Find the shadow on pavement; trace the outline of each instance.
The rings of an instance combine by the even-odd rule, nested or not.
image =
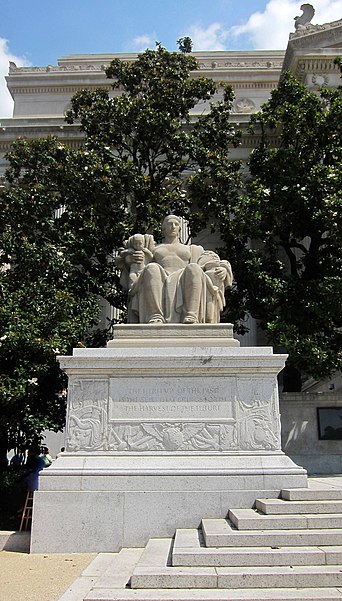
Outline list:
[[[28,530],[28,532],[9,532],[7,536],[3,532],[0,537],[0,549],[9,552],[25,553],[29,553],[30,549],[30,538],[31,534]]]

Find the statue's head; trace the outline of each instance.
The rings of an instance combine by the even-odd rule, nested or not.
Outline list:
[[[134,234],[132,237],[132,245],[135,250],[140,250],[144,248],[145,244],[145,238],[143,234]]]
[[[162,225],[162,230],[164,234],[168,233],[171,229],[176,229],[177,233],[178,234],[181,224],[181,218],[177,216],[173,215],[167,215],[164,219]]]

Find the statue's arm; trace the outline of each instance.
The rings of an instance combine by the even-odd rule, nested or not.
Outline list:
[[[145,248],[144,247],[143,253],[144,251],[145,260],[145,264],[148,264],[153,261],[153,254],[149,249]]]
[[[190,245],[191,255],[190,262],[192,263],[196,263],[200,264],[200,259],[204,252],[204,248],[202,246],[198,245],[192,245],[194,244]]]
[[[125,266],[124,261],[124,257],[122,256],[122,252],[126,249],[122,248],[120,248],[119,247],[117,256],[115,258],[115,265],[121,270],[123,270]]]
[[[124,263],[124,265],[128,265],[129,266],[133,261],[133,253],[135,252],[133,248],[126,248],[128,249],[123,249],[120,254],[121,257]]]
[[[229,261],[225,260],[221,260],[217,253],[213,251],[209,250],[204,250],[198,261],[199,264],[205,272],[209,273],[210,272],[214,273],[217,278],[223,283],[224,287],[232,287],[233,277],[232,270]]]
[[[126,254],[127,249],[123,248],[120,248],[116,257],[115,258],[115,263],[117,267],[120,271],[120,283],[122,287],[125,291],[129,289],[129,268],[125,262]]]
[[[231,265],[228,260],[224,260],[220,261],[220,268],[224,269],[226,273],[225,275],[224,282],[225,287],[231,288],[232,287],[233,279],[233,275]]]

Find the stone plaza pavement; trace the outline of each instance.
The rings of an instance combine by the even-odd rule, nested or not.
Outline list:
[[[28,554],[30,533],[15,533],[11,535],[0,532],[0,593],[0,601],[84,601],[84,599],[109,599],[110,590],[116,590],[119,599],[140,599],[138,591],[127,590],[126,585],[136,565],[141,559],[144,549],[125,549],[118,553],[80,554]],[[171,598],[165,590],[155,589],[151,597],[147,596],[153,591],[145,591],[146,597],[155,600],[169,599],[173,601],[187,599],[237,599],[234,592],[227,589],[219,591],[192,590],[193,595],[183,597],[186,590],[186,584],[183,591],[174,589]],[[342,599],[342,583],[333,588],[319,589],[323,595],[313,588],[309,596],[301,596],[300,589],[292,588],[288,596],[281,597],[281,591],[278,587],[275,597],[271,589],[263,599],[324,599]],[[321,488],[340,491],[342,496],[342,475],[336,476],[319,476],[309,478],[309,488],[313,490]],[[251,590],[242,598],[259,600],[257,589],[254,589],[255,595],[250,596]],[[146,563],[145,569],[152,570]],[[151,555],[152,563],[156,560]],[[330,541],[326,544],[337,544]],[[336,515],[337,522],[340,516]],[[340,565],[342,573],[342,561]]]
[[[0,601],[57,601],[64,592],[95,558],[97,554],[29,554],[30,533],[28,532],[10,534],[0,531]]]

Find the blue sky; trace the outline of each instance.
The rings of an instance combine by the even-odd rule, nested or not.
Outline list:
[[[57,58],[63,54],[111,52],[134,52],[139,45],[134,40],[142,36],[155,38],[163,43],[168,49],[174,49],[177,39],[189,31],[195,23],[204,29],[214,22],[218,22],[226,28],[245,22],[252,13],[265,7],[266,2],[262,0],[218,0],[211,2],[203,0],[60,0],[55,2],[47,0],[2,0],[0,27],[0,35],[8,40],[11,51],[16,55],[24,56],[35,65],[55,64]]]
[[[36,66],[56,64],[59,57],[69,54],[135,52],[153,46],[156,39],[170,50],[176,49],[176,39],[188,34],[194,40],[194,50],[224,50],[281,49],[286,47],[289,33],[294,30],[294,17],[300,13],[301,0],[178,0],[0,0],[0,116],[10,116],[11,102],[4,87],[3,78],[8,72],[8,63],[10,59],[18,65],[30,64]],[[342,18],[342,0],[313,0],[316,12],[313,22],[324,23]]]

